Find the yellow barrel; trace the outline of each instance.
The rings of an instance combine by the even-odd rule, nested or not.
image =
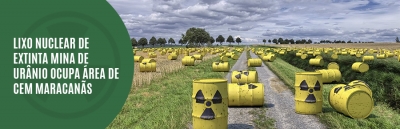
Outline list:
[[[230,68],[229,62],[213,62],[212,65],[212,70],[215,72],[229,72]]]
[[[193,80],[192,105],[192,111],[193,129],[228,129],[228,89],[227,91],[228,85],[227,80],[223,79],[203,79],[199,80]]]
[[[262,65],[262,60],[258,58],[254,58],[252,59],[248,59],[248,63],[247,61],[248,64],[248,67],[261,67]]]
[[[315,58],[316,59],[322,59],[324,58],[320,55],[316,55]]]
[[[300,52],[296,53],[296,56],[300,57],[304,54],[302,53],[298,53]]]
[[[365,91],[371,96],[372,96],[372,91],[367,83],[361,80],[354,80],[352,81],[346,85],[351,86],[357,87],[364,90]]]
[[[147,62],[142,62],[141,64],[140,62],[139,68],[140,70],[138,71],[143,72],[156,72],[156,62],[149,62],[151,63]]]
[[[322,74],[322,83],[329,83],[336,82],[340,82],[340,81],[342,77],[341,72],[340,73],[339,69],[323,69],[319,70],[316,70],[316,72],[318,72]]]
[[[378,54],[376,55],[377,59],[386,59],[386,54]]]
[[[327,66],[328,69],[338,69],[338,71],[340,67],[339,66],[336,62],[330,62]]]
[[[386,57],[390,57],[388,58],[393,57],[394,57],[394,53],[390,52],[389,52],[385,54],[388,56]]]
[[[184,56],[186,57],[182,58],[182,65],[187,66],[194,66],[195,62],[195,58],[192,56]]]
[[[310,59],[309,62],[310,65],[319,66],[323,66],[324,64],[324,63],[323,59],[319,59],[313,58],[315,59]]]
[[[165,55],[166,53],[166,51],[162,51],[161,50],[160,55]]]
[[[264,85],[261,83],[250,83],[241,85],[237,83],[232,83],[228,84],[228,106],[263,106],[264,104]]]
[[[332,54],[331,57],[333,59],[338,59],[338,55],[336,54]]]
[[[228,57],[228,58],[233,54],[230,52],[229,52],[224,55]]]
[[[396,56],[398,57],[398,61],[400,62],[400,55]]]
[[[157,58],[157,54],[153,53],[149,53],[149,58]]]
[[[356,53],[355,56],[359,58],[360,57],[363,55],[360,53]]]
[[[172,54],[169,54],[167,58],[170,60],[176,60],[178,56],[174,53],[170,53]]]
[[[369,92],[364,90],[359,87],[346,85],[344,84],[338,84],[331,89],[329,93],[329,97],[328,100],[332,108],[339,112],[344,114],[355,119],[363,119],[368,117],[372,111],[374,106],[374,102],[372,96],[367,93]]]
[[[373,56],[363,56],[362,59],[363,62],[367,61],[371,61],[374,60],[375,57]]]
[[[318,72],[297,72],[295,76],[295,82],[294,87],[295,85],[295,112],[299,114],[316,114],[322,112],[322,107],[323,99],[322,92],[323,94],[322,74]]]
[[[221,56],[220,59],[222,62],[228,62],[229,58],[226,56]]]
[[[247,83],[258,83],[258,75],[257,71],[232,71],[231,76],[231,83],[238,83],[242,84]]]
[[[302,56],[301,54],[301,59],[305,59],[309,56],[307,54],[303,54]]]
[[[202,60],[203,59],[203,55],[199,54],[195,55],[193,55],[196,61],[197,60]]]
[[[142,56],[134,56],[134,62],[143,62],[141,61],[145,58]]]
[[[368,71],[369,69],[369,65],[365,63],[361,62],[356,62],[352,64],[352,70],[358,72],[363,73]]]
[[[157,61],[155,60],[150,58],[146,58],[142,60],[141,63],[152,63]]]
[[[270,54],[267,55],[262,57],[262,60],[266,61],[273,62],[276,58],[274,55]]]
[[[189,56],[189,53],[185,53],[182,55],[186,56]]]
[[[231,59],[236,60],[238,60],[239,56],[236,54],[232,54],[231,57]]]

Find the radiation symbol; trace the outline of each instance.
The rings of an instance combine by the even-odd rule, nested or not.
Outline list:
[[[236,75],[235,76],[236,79],[241,79],[241,75],[242,73],[247,76],[249,75],[249,72],[247,71],[245,72],[239,71],[240,73]]]
[[[252,84],[248,84],[248,89],[254,89],[258,87],[258,86]]]
[[[319,81],[317,81],[314,87],[315,88],[309,88],[309,87],[305,80],[303,80],[300,84],[300,90],[307,91],[309,92],[309,94],[306,99],[305,102],[308,103],[316,103],[316,99],[313,93],[315,91],[320,91],[321,87]]]
[[[334,89],[334,93],[337,94],[342,88],[343,87],[339,87]]]
[[[206,108],[200,117],[201,119],[210,120],[215,119],[215,114],[211,107],[212,104],[221,104],[222,102],[222,97],[218,89],[214,95],[213,99],[210,101],[206,100],[202,92],[202,90],[200,90],[196,93],[195,100],[196,98],[196,103],[203,104],[205,104]]]

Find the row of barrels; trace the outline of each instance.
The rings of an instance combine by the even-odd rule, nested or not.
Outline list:
[[[359,80],[355,80],[347,84],[338,84],[331,88],[328,96],[328,100],[331,107],[336,111],[355,119],[363,119],[368,117],[372,111],[374,106],[374,102],[372,96],[372,92],[369,87],[368,84],[363,81]],[[322,112],[323,96],[323,78],[321,73],[317,72],[298,72],[295,76],[295,112],[299,114],[304,114],[308,115],[320,113]]]
[[[256,71],[232,71],[231,76],[231,81],[229,84],[227,79],[207,79],[195,80],[193,81],[192,104],[193,129],[224,129],[228,128],[228,107],[253,106],[264,106],[264,86],[262,83],[258,83],[258,76]]]
[[[339,55],[346,55],[355,56],[359,58],[362,58],[363,62],[367,61],[371,61],[375,59],[385,59],[397,56],[398,61],[400,61],[400,50],[396,50],[392,51],[383,49],[382,50],[366,49],[338,49],[324,48],[320,49],[316,48],[315,49],[297,48],[258,48],[258,50],[254,49],[251,50],[257,54],[259,53],[270,52],[278,53],[282,55],[286,54],[288,52],[292,51],[296,51],[296,56],[303,58],[301,59],[305,59],[310,56],[310,55],[315,57],[316,56],[323,54],[321,53],[329,54],[330,52],[331,56],[329,56],[333,59],[338,59]]]
[[[139,66],[139,71],[142,72],[156,72],[156,61],[153,59],[149,58],[145,58],[142,56],[134,56],[134,61],[137,62],[141,62]],[[203,60],[203,55],[201,54],[195,54],[197,55],[189,56],[184,56],[184,58],[182,58],[182,65],[187,66],[194,66],[195,64],[195,60]],[[223,63],[218,62],[214,62],[212,66],[214,72],[215,71],[229,71],[229,67],[230,69],[228,62],[221,62]],[[226,60],[225,58],[239,59],[238,58],[238,57],[234,52],[231,52],[227,53],[222,53],[221,59],[225,61]],[[172,52],[172,53],[168,55],[168,59],[171,60],[176,60],[178,55],[174,52]],[[240,48],[239,50],[236,51],[240,51]],[[148,61],[151,60],[150,62]]]

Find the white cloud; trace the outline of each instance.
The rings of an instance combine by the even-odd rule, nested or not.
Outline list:
[[[222,35],[226,38],[230,35],[241,36],[243,43],[250,42],[260,42],[264,39],[283,38],[307,39],[309,38],[316,41],[323,39],[334,40],[391,41],[400,34],[398,30],[398,19],[400,16],[400,1],[396,0],[375,0],[371,1],[361,0],[271,0],[267,1],[257,0],[208,0],[192,1],[178,0],[107,0],[120,15],[132,37],[143,37],[150,38],[151,36],[173,38],[179,41],[180,34],[185,32],[189,27],[201,27],[206,29],[215,39],[218,35]]]

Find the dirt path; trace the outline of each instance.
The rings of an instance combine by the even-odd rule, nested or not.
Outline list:
[[[318,118],[312,115],[302,115],[295,113],[294,108],[295,110],[294,103],[294,96],[290,89],[289,90],[280,79],[263,63],[261,67],[256,67],[257,73],[258,71],[259,82],[264,84],[265,88],[265,94],[264,98],[267,104],[267,109],[266,116],[270,117],[276,120],[275,127],[279,129],[322,129],[327,128],[319,122]],[[259,58],[258,56],[251,52],[250,51],[251,58]]]
[[[228,116],[228,129],[253,129],[254,127],[254,125],[252,121],[253,119],[253,115],[248,113],[254,109],[251,107],[229,107],[228,110],[229,115]],[[241,55],[237,61],[231,69],[229,73],[226,76],[227,81],[228,79],[228,83],[231,83],[231,75],[232,71],[246,71],[247,69],[247,52],[245,51],[243,51]]]

